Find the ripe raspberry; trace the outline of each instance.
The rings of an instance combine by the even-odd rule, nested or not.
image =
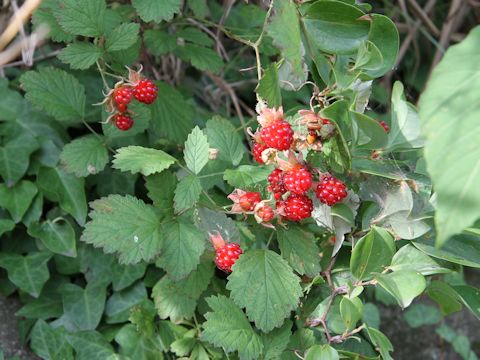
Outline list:
[[[286,191],[283,179],[284,173],[282,170],[278,169],[274,169],[271,174],[267,178],[270,185],[269,187],[268,185],[268,191],[273,192],[275,196],[277,198],[277,194],[281,195],[285,193]]]
[[[258,217],[263,221],[261,222],[267,223],[273,220],[274,216],[275,216],[273,208],[267,205],[265,205],[258,209],[257,213]]]
[[[313,203],[311,199],[306,195],[302,195],[292,194],[285,200],[284,204],[284,208],[285,216],[288,220],[293,221],[300,221],[307,218],[311,216],[311,212],[313,211]]]
[[[304,167],[299,165],[286,172],[283,177],[283,180],[286,190],[290,191],[296,194],[303,194],[309,190],[312,185],[312,176],[310,172]]]
[[[293,131],[290,124],[282,120],[279,120],[266,127],[262,128],[260,135],[262,140],[268,147],[277,149],[278,150],[288,150],[293,142]]]
[[[130,129],[133,125],[134,123],[131,117],[127,115],[119,114],[118,113],[115,117],[115,124],[118,129],[122,131],[126,131]]]
[[[264,164],[264,162],[262,158],[262,152],[268,148],[267,146],[259,143],[255,143],[253,146],[252,152],[254,159],[257,163]]]
[[[245,211],[253,211],[255,207],[261,200],[261,194],[257,192],[248,192],[246,193],[240,197],[239,202],[240,207]]]
[[[387,131],[387,134],[390,130],[389,126],[388,125],[385,121],[381,121],[379,122],[380,124],[384,129],[386,133]]]
[[[346,185],[341,181],[332,176],[325,176],[318,184],[316,190],[316,195],[319,200],[323,203],[329,205],[327,206],[332,206],[340,201],[347,196]]]
[[[232,267],[243,252],[239,245],[236,243],[228,243],[216,250],[215,262],[218,268],[228,273],[232,273]]]
[[[143,79],[136,85],[133,91],[133,94],[138,101],[146,104],[150,104],[154,102],[157,97],[158,89],[154,82],[149,79]]]
[[[127,110],[127,106],[130,102],[132,98],[133,94],[132,89],[128,87],[124,86],[119,86],[121,87],[116,88],[113,93],[113,98],[117,107],[120,112],[123,112]]]

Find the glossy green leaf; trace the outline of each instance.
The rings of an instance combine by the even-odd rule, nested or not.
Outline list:
[[[98,247],[102,247],[105,253],[118,253],[120,262],[126,264],[132,264],[137,263],[142,260],[148,261],[154,258],[160,251],[162,247],[163,239],[162,231],[160,222],[156,212],[153,207],[136,198],[128,195],[124,197],[119,195],[111,195],[90,203],[92,210],[89,214],[91,220],[86,224],[81,240]]]
[[[38,190],[35,184],[27,180],[23,180],[9,189],[5,184],[0,184],[0,207],[5,208],[10,214],[15,223],[19,223],[27,211]]]
[[[410,244],[404,246],[395,254],[389,267],[392,271],[403,270],[408,270],[408,269],[416,271],[424,275],[429,275],[441,273],[448,273],[452,271],[439,262],[430,257]]]
[[[108,162],[108,152],[102,140],[93,135],[78,138],[68,144],[64,147],[60,156],[60,160],[65,169],[68,173],[72,173],[79,177],[85,177],[92,174],[96,174],[102,171]]]
[[[305,355],[305,360],[339,360],[340,358],[338,353],[336,349],[327,344],[323,345],[315,345],[308,349],[308,350]]]
[[[196,126],[192,131],[188,137],[185,143],[184,158],[187,166],[194,174],[198,174],[206,164],[209,159],[209,144],[206,135]]]
[[[252,250],[239,257],[232,270],[227,287],[231,292],[231,297],[238,306],[245,308],[249,320],[255,322],[256,327],[265,332],[269,331],[282,325],[284,320],[297,305],[302,292],[299,283],[299,279],[293,272],[288,263],[277,254],[269,250]]]
[[[0,236],[4,235],[3,234],[12,230],[15,228],[15,224],[12,220],[8,219],[0,219]]]
[[[202,333],[202,338],[218,347],[224,348],[228,352],[238,351],[239,355],[241,359],[257,359],[261,353],[263,346],[260,338],[254,330],[241,309],[237,307],[233,301],[221,295],[217,296],[208,297],[207,302],[212,311],[205,314],[206,321],[204,324],[204,329]]]
[[[441,310],[443,315],[446,315],[462,310],[462,305],[459,300],[459,297],[457,293],[450,285],[442,281],[436,280],[431,282],[428,286],[426,290],[427,295],[438,304]]]
[[[176,159],[168,154],[160,150],[138,146],[127,146],[129,147],[124,147],[118,150],[114,157],[113,163],[113,167],[122,171],[129,171],[134,174],[136,173],[140,173],[146,176],[163,171],[175,163]]]
[[[7,185],[12,186],[24,176],[29,166],[30,160],[30,156],[39,146],[38,142],[30,134],[22,134],[17,137],[3,144],[0,148],[0,174]]]
[[[480,41],[480,28],[478,27],[471,31],[468,37],[460,44],[450,47],[441,61],[433,71],[425,91],[421,96],[419,106],[423,132],[426,137],[425,154],[428,171],[431,176],[437,196],[437,204],[435,219],[438,245],[444,245],[448,239],[474,223],[480,216],[478,204],[480,200],[480,188],[477,181],[480,170],[480,150],[477,145],[480,134],[480,125],[478,121],[479,112],[476,107],[468,105],[477,103],[480,96],[480,85],[476,80],[480,73],[476,59],[478,52],[476,44]]]
[[[76,249],[76,238],[74,230],[68,221],[62,219],[54,222],[49,220],[42,223],[43,224],[33,223],[28,227],[28,233],[32,236],[39,239],[46,248],[54,253],[70,257],[76,257],[77,254]]]
[[[382,272],[391,262],[396,249],[393,238],[386,230],[382,228],[374,227],[367,235],[363,237],[355,244],[350,261],[350,270],[355,277],[360,280],[371,278],[374,272]]]
[[[412,270],[401,270],[387,274],[376,274],[375,278],[382,287],[395,298],[401,307],[405,308],[409,306],[415,297],[416,297],[422,293],[426,286],[425,278],[417,272]]]
[[[480,289],[465,285],[459,286],[453,286],[454,289],[458,294],[460,298],[467,308],[469,308],[472,313],[480,320]]]
[[[58,167],[54,168],[41,167],[37,176],[37,185],[47,199],[54,202],[58,202],[62,209],[74,217],[78,224],[84,225],[87,214],[87,206],[84,185],[84,179],[75,177],[74,175],[66,173],[64,170]]]

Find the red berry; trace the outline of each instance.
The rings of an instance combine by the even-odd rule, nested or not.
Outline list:
[[[391,130],[390,129],[388,125],[385,121],[381,121],[379,122],[380,124],[387,133]]]
[[[306,195],[302,195],[292,194],[285,200],[284,204],[284,208],[285,216],[288,220],[295,221],[300,221],[307,218],[311,216],[311,212],[313,211],[313,203],[311,199]]]
[[[293,142],[293,131],[290,124],[282,120],[279,120],[266,127],[262,128],[260,135],[262,140],[268,147],[277,149],[278,150],[288,150]]]
[[[309,190],[312,185],[312,176],[310,172],[304,167],[299,165],[284,173],[283,180],[286,190],[287,190],[293,193],[299,194],[303,194]]]
[[[127,115],[119,114],[118,113],[115,117],[115,124],[118,129],[122,131],[126,131],[130,129],[133,125],[134,123],[131,117]]]
[[[332,176],[325,176],[318,184],[316,190],[316,195],[319,200],[323,203],[329,205],[327,206],[332,206],[340,201],[347,196],[346,185],[341,181]]]
[[[273,208],[267,205],[265,205],[258,209],[257,214],[263,222],[267,223],[274,219],[275,214]]]
[[[259,143],[255,143],[253,146],[252,152],[254,159],[257,163],[264,164],[264,162],[262,158],[262,152],[267,149],[268,149],[268,147],[264,145]]]
[[[239,245],[236,243],[227,243],[216,251],[215,262],[218,268],[228,273],[232,271],[232,267],[243,252]]]
[[[124,86],[119,86],[119,87],[115,89],[113,94],[113,98],[119,111],[123,112],[127,110],[127,106],[130,102],[132,98],[133,94],[132,89],[128,87]]]
[[[246,193],[240,197],[239,202],[240,207],[245,211],[253,211],[255,207],[261,200],[261,194],[257,192],[248,192]]]
[[[272,192],[276,195],[277,194],[283,194],[287,191],[285,188],[283,179],[284,173],[282,170],[278,169],[274,169],[270,175],[268,177],[268,181],[270,185],[268,188],[268,191]]]
[[[149,79],[143,79],[136,85],[133,91],[133,94],[138,101],[146,104],[150,104],[154,102],[157,97],[158,89],[154,82]]]

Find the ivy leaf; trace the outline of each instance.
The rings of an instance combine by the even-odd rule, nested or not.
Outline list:
[[[63,306],[65,315],[71,321],[81,330],[92,330],[96,328],[100,322],[104,310],[106,297],[106,289],[104,284],[100,283],[88,283],[85,289],[71,283],[69,283],[62,286],[61,290]]]
[[[216,116],[206,122],[206,130],[209,143],[212,148],[218,149],[217,159],[227,161],[236,166],[238,165],[244,156],[245,150],[241,137],[238,132],[232,124],[232,123],[225,119],[218,116]]]
[[[185,143],[184,158],[187,166],[194,174],[198,174],[206,164],[209,159],[209,146],[206,135],[196,126],[192,131],[188,137]]]
[[[101,360],[110,359],[111,356],[115,356],[115,353],[112,347],[107,340],[106,341],[103,335],[96,331],[78,331],[67,335],[67,340],[74,349],[76,353],[76,360]]]
[[[265,71],[261,79],[258,84],[256,91],[259,96],[266,101],[269,107],[279,108],[282,104],[282,100],[279,82],[278,72],[276,63],[272,63]]]
[[[161,225],[156,212],[153,207],[132,196],[111,195],[89,203],[92,210],[89,214],[91,220],[85,225],[85,229],[82,235],[81,240],[98,247],[102,247],[105,253],[118,253],[120,262],[124,264],[132,264],[137,263],[142,260],[148,261],[154,258],[160,251],[163,241]]]
[[[284,319],[297,307],[298,301],[302,293],[298,278],[284,259],[279,255],[269,250],[253,250],[241,255],[233,267],[233,271],[229,278],[227,287],[231,292],[231,297],[238,306],[245,308],[248,318],[255,323],[256,327],[265,332],[282,325]]]
[[[205,314],[206,321],[203,326],[202,338],[207,341],[218,347],[223,348],[228,352],[238,351],[240,359],[258,359],[262,351],[263,345],[261,339],[254,330],[241,309],[237,307],[233,301],[222,295],[207,297],[207,303],[213,311]]]
[[[200,255],[205,251],[205,235],[192,224],[182,219],[178,219],[165,225],[162,231],[165,235],[165,241],[161,255],[156,264],[166,270],[172,280],[176,281],[186,277],[192,271],[196,268],[200,261]]]
[[[113,51],[126,50],[137,42],[140,25],[135,23],[123,23],[117,27],[111,32],[106,35],[106,41],[105,46],[106,50],[111,52]]]
[[[192,127],[193,127],[194,109],[176,89],[162,82],[157,82],[159,96],[152,106],[152,127],[154,135],[164,137],[179,144],[184,142]]]
[[[55,329],[48,324],[43,320],[38,320],[33,327],[30,334],[31,347],[34,352],[43,359],[60,360],[74,360],[72,349],[66,340],[64,331],[60,328]]]
[[[375,274],[375,278],[382,287],[395,298],[401,307],[404,308],[408,307],[416,296],[420,295],[426,287],[426,282],[424,277],[418,273],[412,270],[400,270],[387,274]]]
[[[98,47],[91,43],[83,42],[76,42],[67,45],[57,56],[63,63],[69,64],[72,69],[81,70],[86,70],[92,65],[100,58],[102,54],[102,50]]]
[[[87,208],[84,184],[84,179],[75,177],[75,176],[67,173],[58,167],[54,168],[49,168],[41,167],[37,176],[37,185],[47,199],[54,202],[58,202],[63,210],[72,215],[79,225],[84,225],[87,213]]]
[[[20,79],[22,85],[26,92],[26,98],[35,105],[60,121],[64,121],[68,124],[80,123],[85,114],[85,108],[86,98],[84,86],[72,75],[62,70],[55,68],[43,68],[38,71],[30,71],[23,74]]]
[[[477,108],[470,106],[478,102],[480,91],[480,85],[477,80],[480,72],[475,59],[478,53],[475,45],[480,41],[480,27],[472,30],[464,41],[457,45],[450,47],[440,63],[433,71],[427,87],[420,99],[419,106],[423,132],[426,136],[425,155],[428,172],[431,176],[437,197],[437,204],[435,218],[437,246],[444,245],[451,236],[472,225],[480,216],[480,210],[477,204],[480,202],[480,188],[477,181],[480,171],[480,149],[478,145],[480,126],[478,119],[479,113]],[[462,61],[461,67],[455,65]]]
[[[0,236],[7,232],[8,232],[14,229],[15,228],[15,224],[12,220],[8,219],[0,219]]]
[[[382,272],[391,262],[396,250],[393,237],[384,228],[373,227],[371,231],[357,242],[352,252],[352,255],[350,261],[350,270],[355,277],[360,280],[364,280],[370,278],[374,272]]]
[[[113,162],[113,167],[122,171],[129,171],[134,174],[139,172],[146,176],[163,171],[175,163],[176,159],[168,154],[160,150],[138,146],[127,146],[119,149],[115,155]]]
[[[283,229],[279,229],[277,237],[282,256],[282,257],[286,259],[292,268],[301,275],[307,275],[311,277],[318,275],[321,269],[319,252],[320,253],[313,234],[303,231],[300,227],[294,226],[290,226],[288,230]]]
[[[30,135],[25,133],[5,143],[0,149],[0,174],[8,186],[12,186],[24,176],[30,164],[30,156],[39,146],[38,142]]]
[[[91,174],[96,174],[102,171],[108,162],[108,153],[106,148],[100,139],[93,135],[89,135],[76,139],[65,146],[60,155],[60,160],[65,169],[69,173],[73,173],[78,177],[85,177]]]
[[[271,168],[267,167],[263,167],[247,165],[242,165],[235,169],[229,169],[225,170],[224,175],[224,180],[230,185],[234,187],[243,189],[247,190],[254,189],[259,187],[261,182],[266,182],[267,178],[271,171]]]
[[[49,220],[41,224],[33,223],[28,227],[28,233],[33,237],[40,239],[43,244],[46,248],[54,253],[69,257],[76,257],[77,254],[76,249],[76,239],[74,229],[67,220],[53,222]]]
[[[125,265],[119,264],[115,262],[112,268],[112,286],[114,291],[120,291],[126,288],[132,284],[137,280],[143,277],[145,273],[147,265],[145,262],[143,262],[133,265]]]
[[[0,184],[0,206],[6,209],[10,214],[15,223],[19,223],[27,211],[38,190],[35,184],[27,180],[23,180],[9,189],[5,184]]]
[[[43,287],[50,275],[48,270],[47,263],[52,255],[47,252],[35,252],[24,256],[12,253],[2,252],[4,253],[0,253],[0,267],[7,269],[9,280],[21,289],[29,294],[33,297],[37,298],[40,294]]]
[[[105,315],[107,316],[106,323],[112,324],[123,323],[128,320],[130,314],[130,310],[135,306],[147,299],[147,292],[144,283],[141,281],[130,287],[119,292],[113,293],[108,299],[105,308]]]
[[[175,198],[174,196],[175,209],[177,212],[181,212],[190,208],[194,206],[198,202],[200,195],[202,191],[202,187],[199,179],[194,175],[188,175],[179,182],[175,190]]]
[[[120,346],[120,353],[128,359],[146,360],[158,358],[159,354],[166,350],[165,349],[159,335],[150,338],[144,336],[136,330],[134,325],[130,324],[126,324],[115,334],[115,340]]]
[[[62,5],[55,13],[59,23],[65,31],[73,35],[79,35],[89,37],[98,37],[102,36],[105,28],[105,22],[106,4],[105,0],[85,0],[81,2],[74,0],[63,0]]]
[[[209,261],[203,261],[198,265],[197,269],[193,271],[184,279],[177,281],[172,281],[169,276],[163,276],[153,288],[152,295],[160,318],[164,319],[169,318],[174,322],[178,322],[183,319],[188,319],[192,318],[200,295],[207,289],[214,272],[213,262]]]
[[[140,17],[143,21],[148,22],[153,21],[159,23],[162,21],[168,21],[172,19],[174,14],[179,12],[182,4],[182,0],[132,0],[132,4],[135,9]]]

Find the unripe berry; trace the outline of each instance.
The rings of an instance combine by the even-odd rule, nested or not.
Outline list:
[[[283,178],[283,182],[286,190],[296,194],[303,194],[309,190],[312,185],[312,176],[310,172],[304,167],[299,165],[285,172]]]
[[[344,183],[332,176],[324,176],[318,184],[315,192],[317,197],[322,203],[332,206],[337,203],[344,199],[347,195],[346,187]]]
[[[215,262],[218,268],[228,273],[232,273],[232,267],[243,252],[238,243],[227,243],[220,248],[216,250]]]
[[[264,206],[263,205],[257,212],[257,216],[263,221],[261,222],[267,223],[274,219],[275,214],[273,209],[271,206],[265,205]]]
[[[239,204],[241,208],[245,211],[253,211],[255,207],[261,200],[261,194],[257,192],[247,192],[239,198]]]
[[[260,134],[261,139],[269,148],[273,148],[279,150],[288,150],[292,144],[294,132],[291,127],[289,123],[283,120],[279,120],[261,129]]]
[[[134,96],[138,101],[146,104],[150,104],[154,102],[157,97],[158,89],[154,82],[149,79],[143,79],[138,82],[133,91]]]
[[[131,117],[127,115],[121,114],[117,114],[114,119],[116,127],[120,130],[122,131],[126,131],[130,129],[133,125],[134,123]]]
[[[311,199],[306,195],[302,195],[292,194],[287,198],[283,204],[284,208],[285,217],[291,221],[300,221],[309,217],[310,217],[313,210],[313,203]]]

